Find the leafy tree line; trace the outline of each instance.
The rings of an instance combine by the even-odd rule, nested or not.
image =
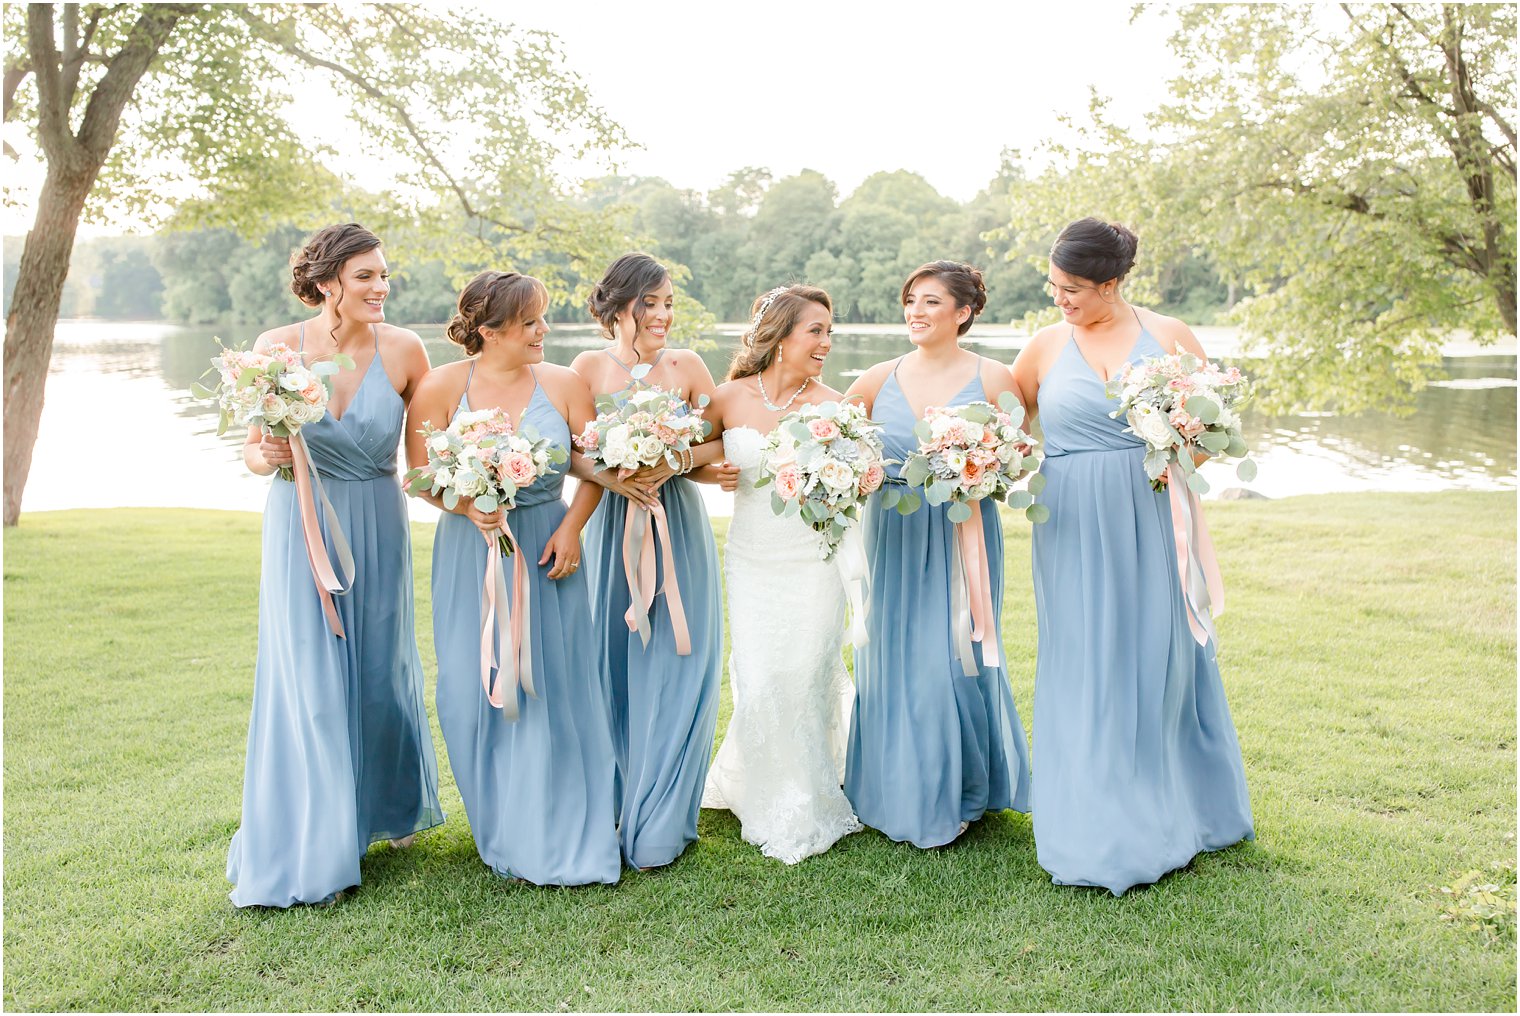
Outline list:
[[[812,170],[775,181],[764,169],[743,168],[710,193],[679,189],[660,178],[606,176],[587,183],[573,201],[586,212],[621,223],[622,232],[668,262],[685,267],[684,293],[718,320],[743,321],[756,294],[793,279],[821,286],[835,298],[837,319],[860,324],[900,321],[899,286],[911,270],[929,259],[950,258],[976,263],[986,272],[989,298],[984,320],[1007,323],[1048,306],[1041,273],[1030,262],[1042,253],[1038,237],[1012,258],[1008,242],[989,246],[982,236],[1006,224],[1013,191],[1028,184],[1012,156],[1006,156],[997,178],[965,205],[941,195],[919,175],[903,171],[875,173],[841,201],[831,180]],[[303,229],[286,224],[252,241],[223,226],[172,230],[153,237],[88,240],[78,245],[61,310],[65,316],[164,318],[185,324],[270,323],[303,312],[288,290],[288,255],[303,239]],[[435,323],[449,318],[460,279],[440,258],[393,259],[394,284],[387,315],[398,322]],[[1229,293],[1205,260],[1186,253],[1161,272],[1160,300],[1194,320],[1211,320],[1225,305]],[[558,280],[551,320],[584,322],[582,295],[595,278],[582,276],[575,265],[547,250],[520,267]]]

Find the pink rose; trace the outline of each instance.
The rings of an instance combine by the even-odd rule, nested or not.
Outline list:
[[[981,464],[973,459],[968,458],[965,466],[962,472],[962,476],[965,486],[970,487],[978,483],[982,477],[985,467]]]
[[[839,437],[840,431],[837,425],[831,420],[819,418],[808,421],[808,430],[816,440],[826,443]]]
[[[868,495],[879,489],[884,480],[885,472],[884,468],[880,462],[871,462],[860,478],[858,490],[862,496]]]
[[[326,396],[325,388],[320,381],[314,381],[300,392],[301,396],[308,404],[315,405],[322,404]]]
[[[531,456],[523,452],[510,452],[499,464],[499,472],[502,478],[521,488],[533,482],[537,477],[537,471]]]
[[[651,434],[665,445],[674,447],[681,439],[677,433],[664,423],[656,421],[651,425]]]
[[[782,467],[777,473],[775,481],[776,492],[783,500],[790,501],[795,499],[800,495],[802,486],[802,478],[800,470],[794,463]]]
[[[588,424],[582,433],[575,438],[574,442],[579,449],[584,452],[594,451],[598,448],[600,435],[593,422]]]

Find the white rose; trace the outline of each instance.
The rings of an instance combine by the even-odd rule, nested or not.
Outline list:
[[[454,474],[448,467],[440,466],[433,475],[434,479],[438,485],[445,487],[450,486],[453,482]]]
[[[656,399],[660,398],[663,393],[655,391],[651,389],[642,389],[631,394],[627,401],[634,405],[643,405]]]
[[[823,464],[818,473],[818,477],[825,486],[836,492],[843,492],[853,490],[857,482],[853,470],[842,462],[830,459]]]
[[[957,417],[947,414],[934,417],[930,423],[932,440],[937,440],[941,439],[957,426],[960,421]]]
[[[1143,404],[1133,408],[1128,415],[1129,423],[1136,433],[1151,446],[1159,450],[1172,447],[1176,442],[1171,428],[1165,416],[1148,405]]]
[[[601,444],[601,449],[603,461],[610,466],[620,468],[630,465],[630,450],[627,431],[627,427],[613,427],[604,437]]]
[[[449,444],[449,437],[447,433],[443,432],[437,432],[428,438],[426,443],[429,450],[440,453],[448,450]]]
[[[313,423],[320,419],[325,413],[324,408],[308,404],[303,401],[286,405],[286,420],[290,425],[298,427]]]
[[[1236,426],[1239,422],[1239,418],[1235,412],[1228,408],[1223,408],[1219,413],[1216,419],[1215,423],[1218,427],[1226,429]]]
[[[282,398],[276,394],[270,393],[262,398],[259,403],[259,412],[265,424],[270,425],[283,421],[287,414],[286,404]]]
[[[487,486],[487,481],[483,475],[472,470],[464,469],[453,476],[453,488],[462,496],[473,497],[485,493]]]
[[[652,465],[658,462],[663,456],[665,449],[664,443],[651,435],[640,435],[633,438],[630,443],[634,458],[642,465]]]

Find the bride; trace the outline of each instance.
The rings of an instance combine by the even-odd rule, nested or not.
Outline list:
[[[783,417],[805,405],[843,399],[818,379],[831,344],[832,306],[827,293],[814,287],[795,285],[774,289],[755,301],[753,321],[705,415],[723,442],[726,462],[705,468],[700,477],[735,492],[734,513],[728,535],[725,570],[732,651],[728,666],[734,713],[707,779],[702,806],[731,810],[741,822],[743,838],[788,865],[826,850],[841,837],[862,828],[841,788],[853,690],[840,657],[845,628],[845,594],[836,566],[820,558],[818,536],[797,517],[782,518],[772,513],[770,488],[754,489],[762,443]]]

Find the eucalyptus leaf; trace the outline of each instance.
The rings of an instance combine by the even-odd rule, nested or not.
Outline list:
[[[484,494],[474,498],[474,506],[479,512],[486,513],[494,512],[500,505],[496,497],[491,494]]]
[[[932,429],[927,421],[921,420],[914,425],[913,430],[914,435],[922,442],[929,442],[932,438]]]
[[[1184,404],[1187,411],[1206,424],[1214,424],[1218,418],[1220,410],[1218,404],[1211,399],[1201,398],[1189,398]]]
[[[1230,439],[1227,434],[1218,432],[1205,432],[1199,436],[1198,443],[1207,450],[1216,454],[1226,451],[1230,443]]]
[[[947,519],[953,523],[961,523],[971,520],[973,513],[973,508],[969,505],[959,501],[951,503],[947,510]]]
[[[1031,523],[1040,524],[1046,522],[1050,516],[1050,510],[1047,505],[1040,503],[1035,503],[1025,509],[1025,516]]]
[[[1033,495],[1037,496],[1044,491],[1047,481],[1046,477],[1040,473],[1034,473],[1028,478],[1027,485],[1028,491]]]
[[[216,392],[205,387],[197,382],[192,382],[190,386],[190,393],[199,400],[214,399],[218,397]]]
[[[1009,493],[1005,503],[1011,508],[1015,510],[1021,510],[1028,507],[1033,501],[1033,495],[1027,491],[1018,491],[1016,490]]]
[[[896,505],[896,509],[900,515],[906,516],[911,514],[920,508],[921,500],[919,496],[909,491],[905,491]]]
[[[1236,473],[1238,478],[1243,482],[1249,483],[1255,480],[1257,476],[1257,464],[1252,460],[1248,458],[1242,460],[1237,467]]]
[[[1197,494],[1202,495],[1208,492],[1209,486],[1207,482],[1197,471],[1190,473],[1187,477],[1186,484],[1189,489]]]
[[[443,501],[446,508],[451,511],[456,508],[460,497],[456,489],[450,488],[443,493]]]

